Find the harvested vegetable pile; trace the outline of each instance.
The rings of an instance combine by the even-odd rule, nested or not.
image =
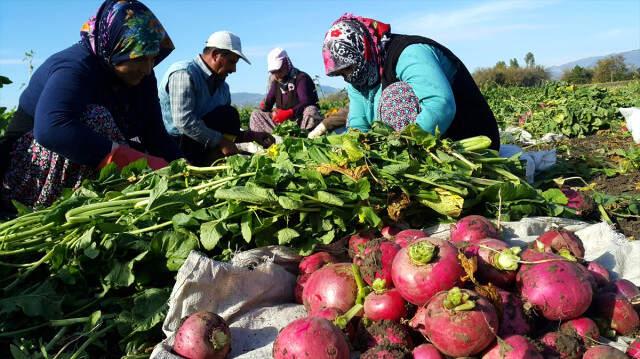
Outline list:
[[[308,255],[319,244],[327,244],[362,228],[379,227],[385,222],[418,227],[451,220],[467,213],[476,213],[511,221],[529,215],[571,215],[572,210],[564,206],[568,199],[556,188],[541,193],[520,179],[521,169],[517,158],[504,159],[488,148],[490,140],[480,137],[454,142],[443,140],[411,126],[398,134],[388,127],[377,125],[367,134],[356,132],[313,140],[291,137],[258,156],[233,156],[211,167],[197,168],[178,161],[159,171],[147,172],[144,163],[137,163],[118,173],[114,167],[105,167],[97,181],[86,182],[76,191],[67,193],[49,208],[33,211],[20,207],[20,217],[0,224],[0,285],[3,289],[0,304],[0,347],[9,346],[14,356],[45,357],[61,352],[74,358],[87,354],[92,357],[148,354],[149,348],[161,339],[160,325],[166,313],[166,302],[173,284],[174,274],[192,249],[200,250],[219,260],[228,260],[236,251],[273,244],[289,245]]]

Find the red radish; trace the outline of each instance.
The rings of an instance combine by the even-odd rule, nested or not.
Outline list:
[[[575,318],[583,314],[588,308],[591,303],[593,293],[589,278],[588,271],[581,265],[554,254],[548,253],[537,253],[527,249],[522,256],[523,260],[539,262],[535,264],[523,264],[517,274],[516,280],[521,291],[521,296],[524,302],[533,307],[549,320],[563,320]]]
[[[400,232],[402,231],[401,228],[391,225],[387,225],[389,226],[384,226],[380,231],[382,236],[387,239],[389,240],[393,240],[396,235]]]
[[[451,226],[450,235],[450,241],[454,243],[467,242],[471,242],[488,238],[499,238],[499,234],[497,229],[493,223],[483,216],[477,215],[469,215],[459,220]]]
[[[407,359],[411,358],[410,353],[406,349],[401,346],[395,345],[378,345],[380,346],[373,347],[369,349],[360,356],[360,359]]]
[[[184,319],[176,333],[173,347],[173,351],[177,354],[188,359],[224,359],[231,350],[231,340],[229,328],[225,321],[219,316],[213,312],[200,311],[192,314]]]
[[[580,359],[584,351],[584,350],[580,341],[577,337],[559,332],[548,332],[540,340],[544,348],[543,354],[547,357],[558,357],[562,359]]]
[[[350,349],[344,334],[328,320],[316,317],[308,317],[295,320],[280,331],[273,345],[273,349],[272,354],[274,359],[296,359],[300,358],[329,359],[350,359]]]
[[[585,194],[579,192],[567,187],[563,187],[561,190],[568,200],[567,207],[571,208],[576,210],[576,215],[580,216],[588,214],[592,211],[594,207],[594,203],[592,199]]]
[[[607,292],[597,294],[594,299],[593,308],[597,317],[602,318],[610,328],[615,330],[618,334],[625,335],[629,334],[636,330],[640,324],[640,320],[638,315],[629,301],[624,297],[615,293]]]
[[[399,245],[402,249],[417,239],[428,237],[424,231],[415,229],[408,229],[399,232],[395,237],[395,243]]]
[[[505,337],[504,340],[499,339],[496,344],[483,355],[481,359],[543,359],[543,357],[534,345],[531,343],[524,337],[520,335],[510,335],[512,336]]]
[[[640,296],[640,289],[636,286],[630,281],[625,279],[618,279],[613,282],[611,287],[612,291],[625,297],[630,301]]]
[[[306,283],[311,275],[312,274],[300,274],[302,275],[298,275],[295,288],[294,289],[294,296],[296,303],[300,304],[304,303],[303,302],[302,296],[304,287]]]
[[[308,316],[323,318],[335,323],[336,318],[337,318],[345,313],[335,308],[326,308],[315,311]],[[357,328],[353,321],[348,321],[346,325],[342,330],[348,337],[349,341],[353,340],[356,336],[356,332]]]
[[[365,297],[364,304],[364,316],[374,321],[384,320],[399,321],[407,316],[407,303],[396,289],[389,289],[391,290],[372,292]]]
[[[415,317],[411,320],[410,325],[419,330],[441,352],[452,357],[470,356],[480,353],[494,340],[498,329],[498,318],[495,308],[488,300],[469,290],[455,287],[448,291],[443,291],[435,295],[426,306],[417,312]]]
[[[375,279],[379,279],[384,280],[387,287],[393,287],[391,273],[393,260],[400,249],[398,245],[391,241],[384,239],[377,239],[366,242],[364,248],[358,256],[353,258],[356,265],[359,261],[363,280],[368,284],[371,285]]]
[[[631,358],[636,359],[640,359],[640,340],[637,339],[630,343],[626,351],[626,354],[630,356]]]
[[[501,337],[505,337],[511,335],[527,335],[531,329],[531,327],[524,313],[522,300],[515,294],[502,290],[497,290],[500,296],[502,307],[502,316],[499,327],[498,335]]]
[[[610,346],[606,345],[599,345],[589,348],[583,355],[582,359],[628,359],[628,357],[621,351]]]
[[[594,321],[589,318],[585,317],[581,317],[579,318],[573,319],[561,324],[560,329],[561,332],[580,337],[585,344],[589,344],[599,339],[600,335],[599,329],[597,325]]]
[[[334,263],[338,262],[332,255],[326,252],[317,252],[302,259],[299,264],[299,268],[300,274],[310,274],[321,268],[325,265],[330,263]]]
[[[364,248],[365,243],[375,238],[372,232],[361,232],[351,236],[348,242],[348,250],[350,258],[355,258]]]
[[[414,359],[443,359],[443,357],[433,344],[422,344],[416,347],[415,347],[412,353]]]
[[[584,247],[582,241],[572,232],[562,229],[553,229],[541,234],[534,243],[534,247],[540,252],[550,252],[559,254],[561,256],[571,260],[575,260],[584,258]]]
[[[303,291],[303,303],[308,312],[311,313],[324,308],[335,308],[345,312],[354,306],[357,294],[357,286],[350,263],[336,263],[327,265],[311,274],[305,285]]]
[[[609,283],[610,279],[609,273],[607,269],[603,266],[597,262],[593,261],[588,263],[587,268],[594,278],[598,287],[604,287]]]
[[[404,325],[393,321],[384,320],[373,322],[367,325],[361,325],[358,329],[358,336],[360,340],[359,347],[362,348],[371,348],[380,345],[390,344],[393,345],[398,345],[408,349],[413,348],[413,342],[408,327]]]
[[[467,257],[477,257],[477,279],[484,283],[491,283],[501,288],[509,288],[514,283],[518,266],[520,247],[515,247],[510,249],[506,243],[497,239],[484,239],[474,242],[466,247],[464,251]]]
[[[417,240],[407,247],[400,250],[393,260],[391,272],[393,283],[405,300],[416,305],[423,305],[437,292],[450,289],[456,284],[464,273],[463,269],[457,258],[457,249],[449,242],[441,239],[431,238]]]

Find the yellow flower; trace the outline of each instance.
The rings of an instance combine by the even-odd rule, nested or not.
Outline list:
[[[278,144],[274,144],[268,148],[267,151],[267,156],[269,156],[271,158],[275,158],[278,156],[279,152],[279,148]]]

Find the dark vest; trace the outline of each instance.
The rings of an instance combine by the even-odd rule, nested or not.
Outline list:
[[[276,92],[275,96],[276,104],[277,108],[285,110],[292,108],[298,104],[297,89],[297,77],[303,75],[299,71],[296,76],[288,79],[286,83],[281,84],[274,80],[276,83]],[[294,86],[290,86],[291,83]]]
[[[425,44],[438,49],[449,59],[456,69],[451,85],[456,105],[456,111],[455,116],[450,126],[443,136],[456,140],[484,134],[492,140],[491,148],[498,150],[500,141],[497,122],[489,106],[465,65],[447,48],[431,39],[419,36],[400,35],[392,34],[386,50],[386,54],[381,81],[382,89],[398,81],[396,70],[398,60],[403,50],[408,46],[415,44]]]

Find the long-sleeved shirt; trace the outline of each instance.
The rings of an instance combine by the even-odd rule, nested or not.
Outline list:
[[[164,128],[157,93],[156,79],[154,74],[145,77],[140,84],[129,88],[119,85],[112,70],[104,65],[99,58],[93,55],[82,44],[76,44],[49,57],[34,73],[27,87],[20,96],[19,108],[34,119],[34,137],[44,147],[63,156],[76,163],[96,167],[111,150],[112,142],[104,136],[94,131],[80,120],[88,105],[101,105],[107,108],[115,118],[118,127],[127,139],[138,138],[143,148],[151,154],[170,161],[180,157],[181,153]]]
[[[172,124],[180,135],[184,135],[210,148],[217,146],[222,137],[221,133],[206,126],[198,111],[202,107],[212,110],[216,107],[230,104],[230,95],[228,85],[223,81],[219,81],[208,66],[204,62],[199,55],[193,61],[198,70],[190,73],[186,67],[171,72],[168,79],[167,90],[168,88]],[[206,84],[206,89],[197,88],[197,84]],[[200,76],[197,82],[192,76]],[[198,101],[207,102],[199,105]]]
[[[295,85],[293,90],[297,96],[297,103],[292,107],[294,112],[294,117],[298,118],[302,116],[305,107],[313,105],[318,106],[318,97],[315,85],[309,75],[299,70],[294,81],[290,82]],[[264,101],[264,106],[261,110],[270,111],[276,102],[276,96],[278,91],[281,91],[280,84],[277,80],[272,80],[267,94]],[[286,103],[288,102],[289,91],[286,91],[283,95],[283,102]]]
[[[421,110],[416,119],[416,123],[424,130],[433,133],[437,126],[442,133],[446,131],[452,123],[456,110],[456,104],[451,86],[451,82],[455,74],[456,70],[452,63],[446,58],[442,52],[431,46],[424,44],[412,44],[402,51],[396,66],[396,73],[399,80],[408,83],[412,88],[419,100]],[[382,91],[381,85],[364,92],[359,91],[349,84],[347,90],[350,102],[347,126],[368,132],[373,122],[377,119],[377,111]]]

